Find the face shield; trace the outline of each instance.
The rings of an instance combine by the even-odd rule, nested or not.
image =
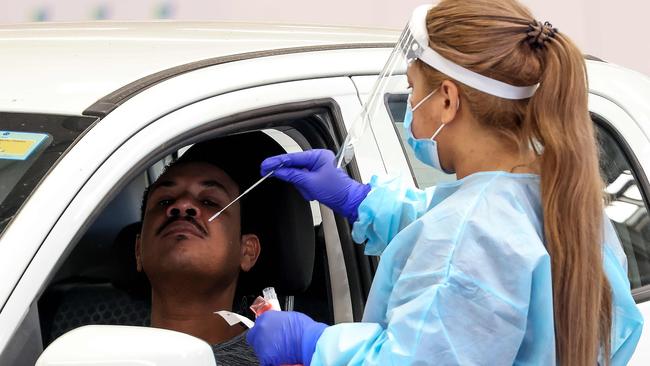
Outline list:
[[[422,5],[415,9],[409,22],[405,28],[383,69],[370,91],[360,113],[349,129],[345,140],[337,155],[337,163],[339,167],[347,165],[354,156],[354,147],[377,118],[379,113],[386,113],[384,104],[387,91],[397,89],[396,83],[402,84],[409,65],[416,59],[441,72],[451,79],[483,92],[502,98],[513,100],[531,98],[539,84],[524,87],[514,86],[482,75],[465,68],[447,59],[429,47],[429,38],[426,21],[427,13],[435,5]]]

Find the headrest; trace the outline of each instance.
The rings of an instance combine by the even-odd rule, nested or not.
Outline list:
[[[150,284],[145,274],[137,271],[135,255],[135,244],[136,236],[141,232],[141,223],[137,222],[125,226],[118,234],[115,239],[113,247],[113,252],[115,256],[114,263],[114,274],[111,278],[111,282],[117,287],[138,298],[150,298]]]
[[[291,186],[276,180],[269,180],[250,192],[250,200],[246,207],[245,220],[251,220],[247,224],[253,233],[259,235],[261,246],[261,254],[255,266],[247,273],[242,273],[239,280],[238,293],[243,294],[261,294],[262,289],[272,285],[280,295],[293,295],[300,294],[308,288],[311,282],[315,255],[315,235],[310,207],[308,202]]]
[[[172,165],[189,162],[202,162],[214,165],[227,173],[238,185],[242,191],[249,187],[260,178],[260,164],[267,157],[279,154],[285,153],[284,149],[270,137],[261,131],[227,136],[197,143],[192,146],[176,161]]]
[[[255,266],[247,273],[241,273],[237,290],[238,294],[261,294],[262,289],[269,286],[274,286],[277,292],[284,295],[298,294],[307,289],[311,282],[315,253],[315,235],[309,202],[305,201],[293,186],[275,179],[270,178],[262,183],[241,200],[242,214],[242,234],[253,233],[260,237],[261,253]],[[284,153],[284,149],[269,136],[261,132],[254,132],[213,139],[195,144],[173,164],[198,161],[210,163],[225,171],[240,187],[240,191],[245,190],[260,178],[260,164],[267,157]],[[133,248],[135,235],[127,239],[121,233],[116,240],[125,240],[129,242],[128,247]],[[134,256],[132,250],[123,255]],[[116,242],[116,248],[125,244]],[[134,263],[132,271],[136,271]]]

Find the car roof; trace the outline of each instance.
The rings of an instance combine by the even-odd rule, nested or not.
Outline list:
[[[94,22],[34,23],[0,25],[0,79],[3,85],[0,89],[0,111],[55,113],[80,113],[101,98],[135,81],[164,70],[208,59],[271,50],[298,49],[313,50],[314,46],[346,47],[352,45],[389,45],[397,41],[400,32],[392,29],[334,26],[221,22],[195,22],[161,21],[133,22],[95,21]],[[650,109],[646,98],[650,93],[650,79],[646,76],[624,68],[598,61],[587,61],[592,92],[602,93],[626,105],[622,107],[632,114],[646,134],[650,134]]]
[[[60,101],[69,106],[71,100],[78,100],[78,107],[62,109],[62,113],[71,110],[82,111],[100,98],[130,83],[160,71],[201,60],[231,55],[270,50],[331,45],[372,44],[394,43],[400,35],[398,31],[389,29],[333,26],[217,22],[189,22],[167,21],[129,22],[98,21],[94,22],[46,23],[32,23],[0,26],[0,47],[3,55],[0,59],[0,80],[4,81],[0,93],[0,111],[23,111],[56,112]]]
[[[615,64],[597,61],[588,60],[586,63],[589,77],[589,89],[591,94],[597,95],[609,100],[616,104],[626,112],[635,122],[644,134],[646,139],[650,140],[650,78],[641,73]]]

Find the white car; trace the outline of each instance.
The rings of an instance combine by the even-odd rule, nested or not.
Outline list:
[[[0,26],[0,326],[0,365],[33,365],[54,338],[64,339],[52,362],[119,364],[112,355],[127,352],[129,336],[147,338],[138,328],[119,328],[115,334],[92,327],[65,334],[77,326],[92,324],[146,325],[148,314],[146,288],[131,262],[133,231],[140,219],[139,206],[143,189],[188,145],[211,137],[260,129],[278,141],[288,152],[321,147],[336,150],[354,120],[399,35],[395,30],[309,26],[159,22],[151,23],[99,22]],[[602,167],[609,199],[607,213],[614,223],[627,255],[632,292],[646,319],[650,319],[650,180],[650,79],[641,74],[597,60],[587,60],[590,85],[589,105],[602,147]],[[378,259],[364,256],[362,248],[351,241],[348,222],[321,205],[293,201],[303,215],[272,220],[279,229],[293,224],[300,227],[295,238],[307,252],[301,253],[275,247],[282,270],[303,282],[285,286],[288,278],[258,276],[279,288],[284,308],[297,309],[328,323],[359,321]],[[406,100],[406,80],[402,74],[385,98],[385,106],[358,147],[355,161],[349,165],[349,174],[365,182],[374,174],[403,174],[422,187],[452,178],[421,167],[405,146],[401,126]],[[631,364],[641,365],[650,363],[650,335],[644,333]],[[159,355],[134,352],[134,359],[154,362],[164,354],[171,363],[175,347],[159,347]],[[92,343],[111,352],[83,352]],[[97,345],[94,336],[116,343]],[[170,343],[187,350],[179,339]]]

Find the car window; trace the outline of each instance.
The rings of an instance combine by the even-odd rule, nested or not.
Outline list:
[[[151,293],[149,282],[143,272],[136,271],[134,251],[135,237],[140,231],[140,205],[144,188],[155,181],[170,163],[182,156],[193,145],[189,144],[152,164],[124,187],[99,215],[83,234],[50,282],[38,302],[38,314],[43,343],[45,347],[61,335],[79,326],[91,324],[108,324],[146,326],[150,325]],[[307,227],[297,222],[301,229],[293,228],[294,234],[311,232],[313,236],[303,235],[306,243],[311,239],[315,249],[310,283],[304,291],[294,294],[283,293],[282,288],[276,289],[283,309],[302,311],[321,322],[334,323],[327,253],[323,235],[315,235],[322,230],[322,220],[319,205],[315,202],[310,202],[311,216]],[[251,317],[249,306],[258,294],[245,292],[251,288],[251,280],[259,281],[260,274],[254,274],[246,280],[244,273],[239,277],[247,282],[243,291],[238,287],[232,311]],[[295,152],[303,149],[290,137],[279,130],[265,129],[265,133],[275,140],[286,152]],[[252,270],[269,271],[268,267],[276,261],[263,263],[261,259]],[[263,229],[262,238],[269,238],[281,231]],[[276,241],[276,246],[295,237],[283,231],[282,241]],[[294,206],[290,209],[301,211],[301,207]],[[281,212],[265,209],[264,212]],[[274,198],[267,201],[278,203]],[[253,215],[256,219],[261,216]],[[308,204],[301,199],[301,203]]]
[[[596,123],[600,148],[600,167],[606,185],[605,190],[607,200],[606,213],[614,225],[628,260],[628,275],[632,289],[650,284],[650,220],[647,207],[644,202],[642,187],[637,178],[637,174],[630,155],[626,153],[624,142],[612,131],[604,121],[597,119]]]
[[[417,186],[422,189],[433,186],[442,182],[448,182],[456,179],[455,174],[447,174],[424,164],[416,159],[412,149],[408,146],[406,134],[404,130],[403,124],[406,108],[407,94],[388,94],[385,100],[388,111],[389,110],[391,119],[402,144],[404,152],[407,158],[412,174]]]
[[[40,114],[11,113],[0,112],[0,168],[0,234],[5,228],[35,187],[66,150],[96,119],[88,117],[50,115]]]

